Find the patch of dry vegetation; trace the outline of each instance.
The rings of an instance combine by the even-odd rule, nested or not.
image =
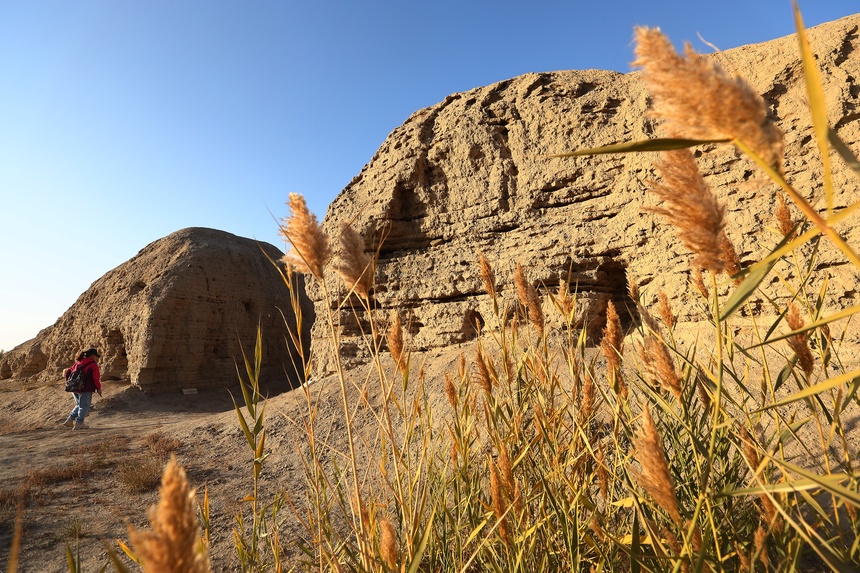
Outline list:
[[[125,491],[132,494],[139,494],[154,490],[160,481],[165,464],[170,457],[174,453],[181,447],[181,443],[178,439],[159,433],[153,433],[145,436],[143,440],[143,452],[133,456],[118,467],[117,480]]]

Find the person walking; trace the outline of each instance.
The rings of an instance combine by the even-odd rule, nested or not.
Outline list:
[[[101,397],[100,371],[95,359],[100,357],[96,348],[91,348],[80,353],[72,366],[64,370],[64,376],[67,381],[73,372],[83,369],[85,384],[80,392],[74,392],[75,406],[63,424],[77,430],[87,428],[84,421],[91,407],[93,392],[97,392]]]

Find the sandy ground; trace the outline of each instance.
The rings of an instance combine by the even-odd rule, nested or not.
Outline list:
[[[185,468],[193,487],[208,487],[213,524],[213,571],[237,571],[231,530],[242,498],[251,492],[251,455],[238,423],[231,396],[226,390],[202,392],[196,395],[169,394],[150,397],[123,382],[105,382],[102,400],[95,396],[93,409],[87,419],[90,429],[74,431],[61,425],[74,403],[60,386],[25,389],[0,388],[3,411],[0,421],[0,482],[4,491],[14,491],[20,484],[30,485],[32,493],[23,513],[23,537],[18,571],[25,572],[66,571],[65,543],[75,549],[75,529],[81,530],[78,546],[84,571],[98,571],[107,561],[105,542],[116,548],[115,538],[127,540],[127,525],[147,527],[147,508],[157,502],[157,487],[145,493],[129,493],[119,477],[125,466],[139,464],[154,457],[146,443],[153,435],[178,439],[177,459]],[[269,448],[271,455],[266,464],[263,476],[270,490],[299,468],[286,467],[283,460],[286,423],[278,411],[291,408],[294,398],[287,392],[273,397],[269,406]],[[33,487],[35,473],[88,461],[97,462],[82,477]],[[5,569],[12,541],[14,515],[7,505],[0,521],[0,562]]]

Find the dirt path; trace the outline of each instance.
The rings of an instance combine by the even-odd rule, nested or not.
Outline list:
[[[129,490],[139,480],[145,480],[155,467],[156,479],[167,453],[163,444],[174,451],[193,485],[209,487],[216,532],[220,532],[213,541],[213,557],[219,564],[214,571],[231,571],[232,523],[248,481],[242,462],[246,445],[238,425],[232,399],[227,391],[209,391],[190,396],[178,394],[148,396],[127,384],[106,381],[102,399],[95,397],[93,409],[87,419],[88,430],[72,430],[61,425],[74,403],[59,387],[19,389],[0,387],[0,398],[4,405],[0,420],[0,492],[0,566],[5,567],[12,542],[16,492],[27,490],[23,521],[24,532],[18,571],[27,572],[66,571],[65,545],[73,547],[78,537],[83,571],[97,571],[108,561],[103,540],[127,539],[127,523],[137,527],[147,527],[147,508],[157,501],[157,486],[139,492]],[[160,451],[153,451],[153,444],[161,444]]]

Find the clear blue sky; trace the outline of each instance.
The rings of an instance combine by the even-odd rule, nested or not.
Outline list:
[[[510,2],[506,0],[367,1],[207,0],[5,0],[0,5],[0,349],[8,350],[55,322],[93,282],[155,240],[190,225],[211,227],[282,246],[274,219],[287,215],[284,202],[290,192],[302,193],[321,220],[334,197],[369,160],[388,134],[413,112],[444,99],[446,95],[531,72],[594,68],[628,71],[634,25],[660,26],[677,43],[690,39],[700,51],[710,51],[696,35],[723,49],[784,36],[793,31],[789,0],[660,1],[616,0]],[[800,0],[806,23],[812,25],[860,12],[858,0]]]

